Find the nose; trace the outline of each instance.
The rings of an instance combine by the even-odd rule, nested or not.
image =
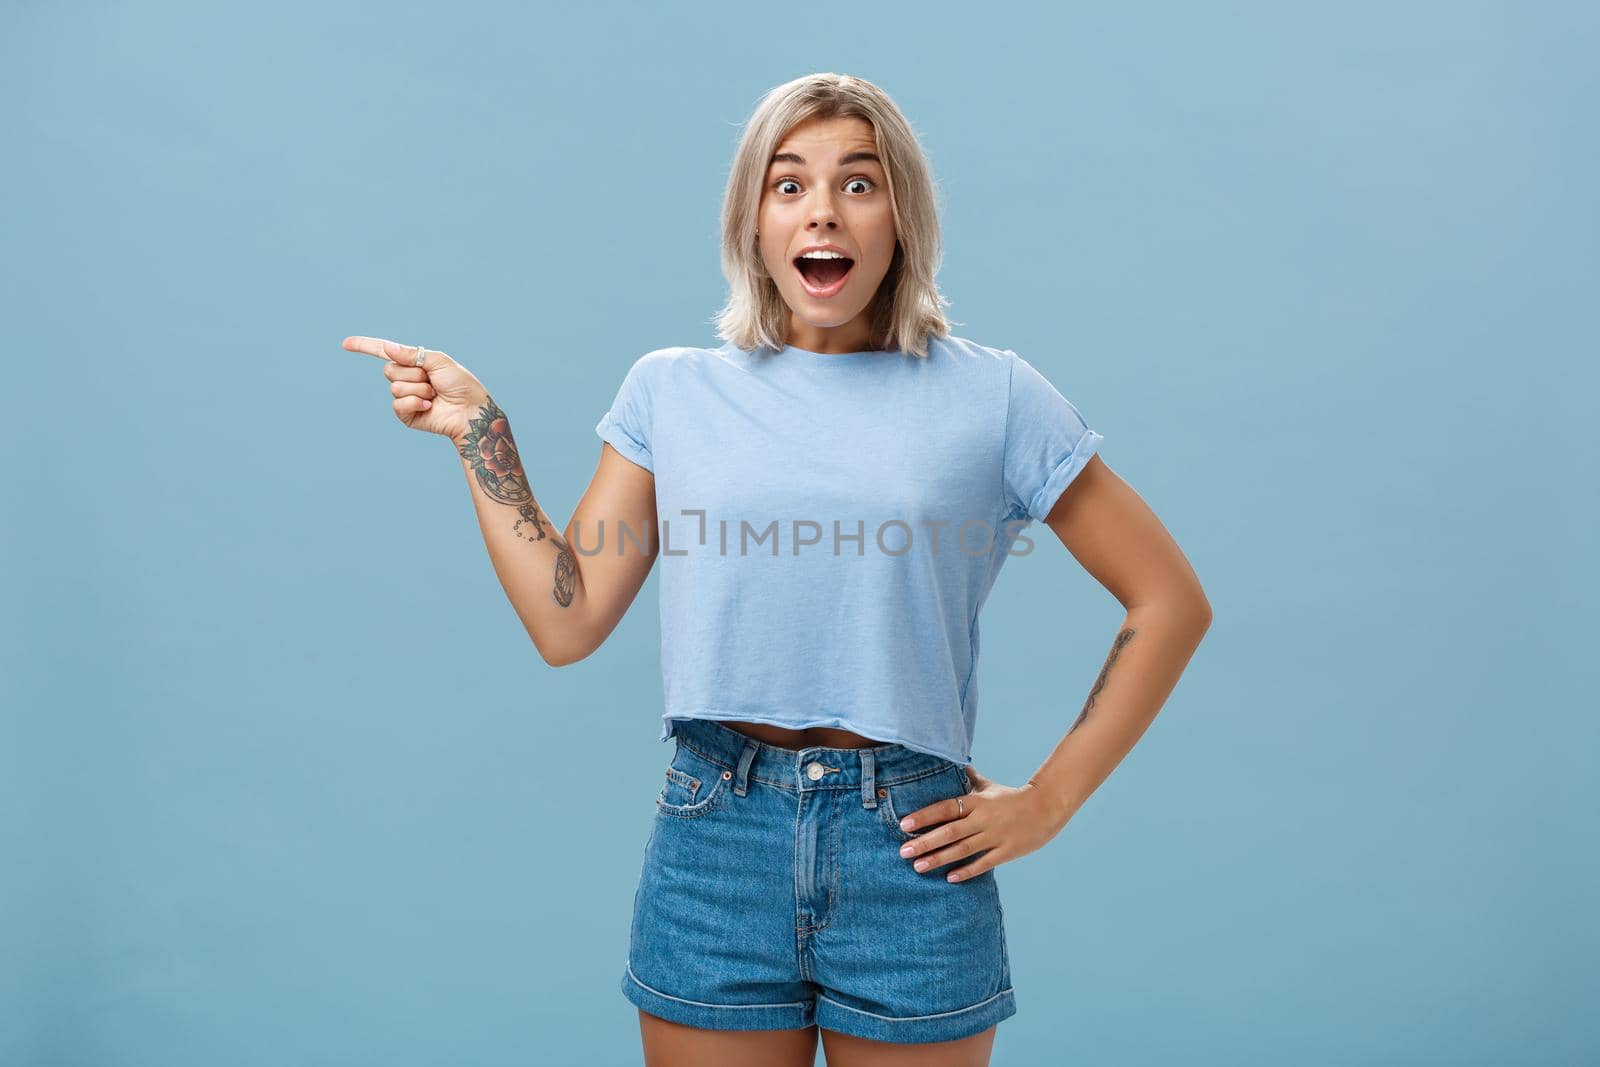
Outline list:
[[[832,201],[831,193],[824,187],[819,187],[817,197],[811,202],[809,228],[813,228],[825,224],[831,228],[837,228],[837,214]]]

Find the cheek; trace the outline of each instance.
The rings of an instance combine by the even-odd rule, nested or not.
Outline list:
[[[896,234],[891,211],[885,209],[876,212],[869,218],[861,220],[859,231],[869,240],[873,256],[886,264],[892,257],[896,242]]]
[[[792,267],[782,262],[768,261],[766,265],[767,271],[776,285],[785,292],[800,292],[800,284]]]
[[[794,273],[790,264],[783,259],[782,245],[764,245],[762,251],[763,262],[769,273],[777,280],[782,282],[786,279],[786,275]],[[765,241],[766,236],[764,232],[761,239]]]
[[[875,240],[872,249],[867,273],[881,280],[886,275],[893,260],[895,249],[895,240],[892,231],[880,241]]]
[[[782,204],[769,198],[764,198],[757,208],[756,216],[759,228],[765,231],[770,226],[775,229],[782,224],[783,216]]]
[[[791,240],[791,232],[782,219],[772,212],[764,212],[758,217],[756,228],[759,232],[756,241],[757,248],[761,255],[767,259],[771,268],[779,265],[776,261],[783,256]]]

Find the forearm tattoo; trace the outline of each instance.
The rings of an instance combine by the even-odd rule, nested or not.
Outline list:
[[[1094,704],[1097,696],[1105,686],[1110,669],[1120,655],[1121,651],[1131,640],[1136,631],[1131,628],[1124,628],[1117,636],[1083,708],[1079,715],[1067,732],[1074,730],[1085,720]]]
[[[575,559],[570,551],[564,546],[560,549],[555,563],[553,593],[554,599],[563,607],[570,605],[575,594],[576,568]]]
[[[507,416],[490,396],[486,396],[478,417],[469,419],[469,430],[459,447],[460,454],[475,473],[479,484],[491,499],[516,507],[520,517],[511,529],[520,539],[539,541],[549,538],[523,469]],[[563,607],[570,605],[575,592],[576,562],[569,549],[557,538],[558,553],[554,567],[553,598]]]

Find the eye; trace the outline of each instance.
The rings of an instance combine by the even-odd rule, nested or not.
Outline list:
[[[782,193],[784,185],[799,185],[798,181],[792,178],[783,178],[774,183],[772,187],[775,191]],[[857,176],[847,181],[846,186],[854,185],[858,183],[863,183],[872,188],[876,188],[876,183],[865,177]]]

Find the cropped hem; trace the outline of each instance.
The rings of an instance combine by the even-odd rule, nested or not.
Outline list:
[[[1096,452],[1104,439],[1102,435],[1092,430],[1085,430],[1073,451],[1056,466],[1045,483],[1033,497],[1028,510],[1030,517],[1039,521],[1044,521],[1067,485],[1074,479]]]
[[[816,1026],[867,1039],[899,1043],[919,1043],[955,1040],[981,1032],[1016,1013],[1014,990],[1009,987],[977,1004],[948,1012],[898,1018],[881,1015],[848,1006],[819,993],[816,1014]]]
[[[623,456],[636,464],[653,473],[653,462],[649,451],[639,446],[627,432],[622,422],[613,412],[607,411],[600,419],[595,428],[597,435],[610,444]]]
[[[747,1005],[716,1005],[673,996],[647,986],[632,973],[630,960],[621,981],[623,995],[638,1008],[658,1017],[699,1028],[725,1030],[773,1030],[806,1028],[814,1024],[815,1006],[812,1001]]]
[[[792,720],[787,721],[755,712],[723,711],[719,709],[705,709],[691,713],[663,713],[661,733],[658,740],[664,743],[671,738],[670,721],[674,719],[704,719],[714,721],[743,721],[758,722],[795,730],[817,727],[843,729],[869,736],[856,728],[837,719],[823,720],[806,720],[798,725]],[[944,759],[964,767],[971,764],[970,754],[958,756],[897,736],[879,737],[873,739],[885,744],[897,744],[914,751]]]

